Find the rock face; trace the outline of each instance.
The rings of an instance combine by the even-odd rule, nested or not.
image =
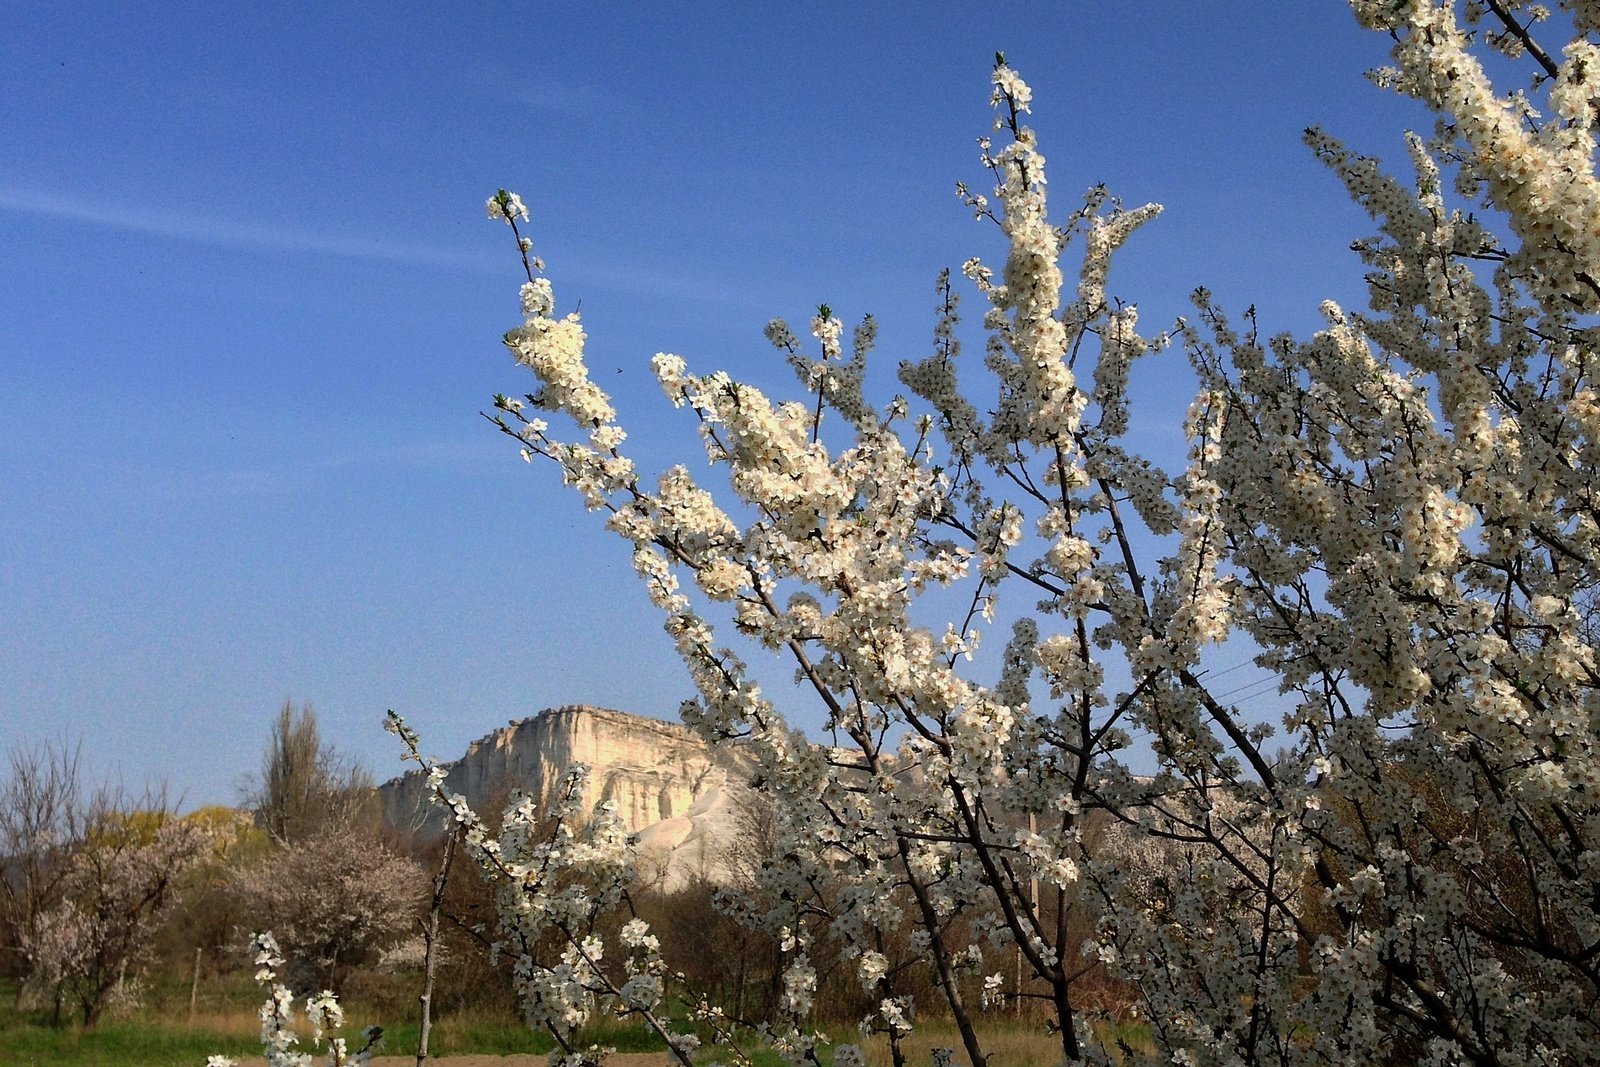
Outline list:
[[[494,827],[507,794],[517,788],[548,802],[566,769],[577,763],[589,765],[588,807],[613,800],[626,827],[640,836],[641,876],[670,890],[700,875],[718,880],[726,873],[722,855],[735,830],[738,809],[754,770],[754,762],[734,748],[712,749],[684,726],[581,704],[548,709],[472,742],[462,759],[442,765],[447,771],[446,783]],[[383,814],[388,824],[428,835],[442,834],[445,823],[439,808],[427,801],[425,776],[419,769],[378,787]]]

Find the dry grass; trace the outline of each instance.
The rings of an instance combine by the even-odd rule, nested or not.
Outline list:
[[[1007,1067],[1057,1067],[1063,1059],[1059,1038],[1047,1032],[1042,1024],[992,1020],[979,1023],[979,1037],[990,1063]],[[908,1063],[922,1065],[931,1063],[931,1049],[943,1047],[956,1051],[953,1063],[966,1067],[969,1062],[963,1049],[960,1035],[953,1022],[946,1020],[923,1020],[902,1044]],[[1096,1024],[1101,1041],[1111,1044],[1120,1038],[1137,1050],[1150,1051],[1149,1035],[1143,1026],[1136,1024],[1119,1026],[1112,1030],[1112,1024]],[[870,1067],[893,1067],[887,1039],[881,1034],[860,1042]]]
[[[1062,1060],[1059,1039],[1045,1032],[1042,1026],[1030,1026],[1019,1023],[989,1023],[979,1027],[979,1036],[990,1062],[1008,1067],[1056,1067]],[[953,1022],[946,1020],[923,1020],[901,1045],[910,1064],[928,1064],[932,1062],[930,1053],[933,1048],[950,1048],[956,1051],[954,1062],[965,1067],[969,1063],[963,1050],[960,1034]],[[893,1067],[887,1039],[881,1035],[874,1035],[861,1043],[869,1065],[873,1067]]]
[[[187,1029],[243,1038],[254,1039],[259,1036],[261,1027],[260,1017],[257,1010],[240,1008],[229,1010],[197,1011],[192,1021],[184,1020],[183,1024]]]

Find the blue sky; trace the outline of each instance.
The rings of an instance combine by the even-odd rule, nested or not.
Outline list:
[[[229,4],[12,3],[0,7],[0,243],[0,750],[59,734],[84,740],[97,773],[165,782],[190,805],[235,800],[284,698],[314,703],[329,737],[382,778],[400,770],[381,715],[401,709],[443,757],[504,722],[557,703],[588,702],[671,718],[689,685],[617,546],[543,470],[530,471],[478,415],[493,394],[532,388],[498,341],[515,322],[518,273],[508,235],[483,218],[482,200],[499,185],[521,192],[563,308],[581,298],[595,377],[613,393],[641,454],[693,453],[693,427],[661,401],[647,368],[657,350],[776,385],[788,374],[760,336],[772,315],[803,322],[818,303],[881,319],[881,377],[929,346],[935,273],[975,253],[999,259],[994,231],[971,220],[952,194],[957,178],[985,187],[974,140],[988,129],[987,73],[998,48],[1035,88],[1035,117],[1060,208],[1099,180],[1131,203],[1160,200],[1167,214],[1139,234],[1111,277],[1149,325],[1185,312],[1190,289],[1203,283],[1235,310],[1255,302],[1267,329],[1311,329],[1320,299],[1360,302],[1360,267],[1346,248],[1366,224],[1300,143],[1300,129],[1318,121],[1363,150],[1401,161],[1400,130],[1423,119],[1361,78],[1387,51],[1334,0],[1027,5]],[[1181,355],[1149,393],[1151,426],[1182,417]]]

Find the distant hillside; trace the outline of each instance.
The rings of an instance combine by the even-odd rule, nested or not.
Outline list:
[[[701,873],[715,879],[725,871],[722,855],[733,834],[735,813],[754,771],[754,763],[735,749],[713,750],[685,726],[580,704],[544,710],[472,742],[462,758],[446,764],[447,784],[493,825],[498,825],[499,807],[514,787],[548,800],[566,768],[578,762],[590,766],[589,808],[610,799],[630,831],[640,834],[641,865],[647,878],[661,880],[669,889]],[[415,770],[378,787],[383,816],[392,825],[434,835],[444,831],[441,809],[427,802],[424,774]]]

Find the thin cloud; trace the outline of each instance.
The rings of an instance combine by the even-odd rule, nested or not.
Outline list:
[[[421,245],[393,243],[362,237],[332,235],[286,227],[240,224],[187,213],[127,206],[91,196],[67,196],[0,184],[0,211],[219,247],[440,267],[500,278],[511,277],[504,257],[490,252],[464,252]],[[555,280],[565,292],[596,285],[693,304],[741,307],[755,307],[754,295],[741,286],[703,276],[686,277],[680,273],[638,265],[603,263],[583,257],[559,270]]]
[[[556,84],[522,84],[504,95],[513,103],[527,108],[536,113],[561,115],[579,118],[590,118],[599,113],[617,110],[622,103],[615,94],[588,85]]]
[[[603,286],[624,292],[659,298],[664,297],[686,304],[707,304],[730,308],[761,309],[769,304],[745,285],[736,285],[701,274],[687,274],[636,266],[616,267],[598,263],[578,263],[565,273],[569,280],[563,286],[561,277],[554,278],[563,296],[571,295],[577,285]]]
[[[481,69],[469,78],[476,92],[498,100],[512,109],[507,118],[520,122],[534,116],[591,119],[597,116],[632,112],[635,103],[615,84],[543,79],[530,76],[525,69],[519,68]]]
[[[176,469],[168,467],[128,467],[117,473],[117,481],[142,499],[173,503],[209,499],[276,497],[298,495],[314,489],[325,476],[379,467],[389,471],[401,468],[426,471],[458,473],[482,467],[488,462],[503,462],[506,454],[492,439],[478,442],[461,441],[413,442],[386,448],[355,447],[313,456],[297,455],[277,463]]]
[[[264,250],[410,264],[425,264],[479,272],[500,273],[487,255],[409,244],[397,244],[369,238],[339,236],[288,227],[245,224],[179,212],[133,207],[90,196],[74,197],[0,185],[0,210],[33,216],[222,247]]]

